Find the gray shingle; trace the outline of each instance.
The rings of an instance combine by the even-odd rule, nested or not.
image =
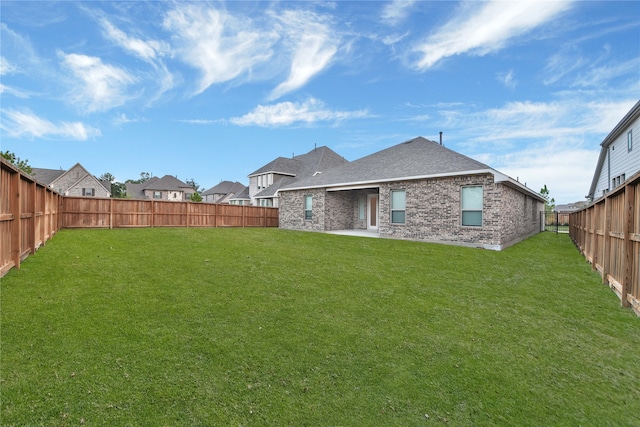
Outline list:
[[[317,175],[283,185],[281,190],[309,187],[325,187],[363,183],[372,183],[435,175],[458,174],[464,172],[492,169],[487,165],[451,150],[433,141],[428,140],[422,137],[418,137],[413,139],[380,151],[352,162],[328,169]]]
[[[42,183],[49,185],[63,174],[65,173],[65,170],[57,169],[33,168],[32,167],[32,171],[31,175],[37,180]]]

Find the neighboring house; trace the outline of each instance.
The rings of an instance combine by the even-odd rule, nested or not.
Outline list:
[[[136,199],[149,199],[171,201],[189,201],[192,194],[196,192],[192,187],[173,176],[169,175],[160,178],[154,177],[147,181],[141,184],[135,184],[127,183],[126,188],[127,196]]]
[[[286,184],[279,189],[279,223],[281,228],[324,232],[342,230],[366,230],[382,237],[454,244],[500,250],[539,232],[541,228],[540,222],[545,200],[541,195],[515,180],[477,161],[446,148],[438,143],[419,137],[346,164],[327,170],[320,174]]]
[[[278,207],[278,191],[281,187],[311,176],[319,174],[326,170],[349,162],[327,147],[316,147],[308,153],[290,158],[279,157],[249,175],[250,182],[249,187],[249,194],[252,205]]]
[[[591,186],[587,198],[591,201],[600,198],[624,183],[626,179],[640,171],[640,102],[639,100],[614,128],[601,143],[601,150]]]
[[[575,202],[567,204],[557,205],[554,208],[554,212],[557,212],[559,214],[569,214],[580,210],[588,206],[590,202],[584,201]]]
[[[215,186],[201,193],[202,201],[208,203],[229,203],[229,199],[243,191],[247,187],[239,182],[223,181]]]
[[[240,192],[234,195],[228,199],[229,204],[236,205],[249,205],[251,204],[251,200],[249,194],[249,187],[245,186],[243,190]]]
[[[37,180],[47,185],[61,194],[67,196],[74,196],[104,198],[109,198],[111,195],[111,185],[109,181],[101,181],[91,174],[79,163],[78,163],[67,171],[63,170],[32,168],[32,176]]]

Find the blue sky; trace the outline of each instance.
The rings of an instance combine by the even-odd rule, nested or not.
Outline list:
[[[442,130],[445,145],[524,182],[536,191],[546,184],[558,204],[582,200],[592,181],[601,141],[640,98],[640,2],[586,1],[517,2],[513,1],[465,2],[442,1],[228,2],[111,1],[107,2],[15,2],[3,0],[0,4],[1,150],[10,150],[34,167],[67,169],[79,162],[95,175],[111,172],[119,181],[139,178],[141,172],[192,179],[207,189],[225,179],[248,184],[247,175],[277,157],[301,154],[324,144],[351,161],[420,135],[437,141]]]

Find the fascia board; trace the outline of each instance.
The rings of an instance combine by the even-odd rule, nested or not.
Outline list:
[[[289,187],[278,190],[281,191],[291,191],[309,189],[325,188],[329,191],[336,191],[361,188],[370,188],[379,187],[381,183],[396,182],[412,180],[427,179],[458,176],[487,174],[488,173],[494,174],[496,171],[489,169],[482,169],[480,170],[463,171],[459,172],[422,175],[414,176],[406,176],[382,180],[347,182],[331,184],[321,184],[309,186],[297,187]]]

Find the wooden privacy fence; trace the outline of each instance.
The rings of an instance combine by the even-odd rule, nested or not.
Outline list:
[[[620,298],[623,306],[630,306],[640,316],[640,173],[637,173],[616,189],[583,210],[570,214],[570,236],[586,258],[601,275],[605,284],[609,285]]]
[[[21,262],[29,255],[33,253],[56,233],[60,227],[60,220],[58,212],[61,196],[56,192],[25,174],[10,163],[0,157],[0,277],[4,276],[12,267],[19,267]]]
[[[9,162],[0,157],[0,277],[4,276],[13,266],[19,268],[21,262],[29,255],[33,253],[56,233],[60,228],[114,228],[137,227],[278,227],[278,208],[264,207],[147,200],[64,197],[21,171]]]
[[[62,202],[62,228],[105,228],[148,227],[278,227],[278,209],[269,207],[248,206],[168,201],[123,199],[103,199],[76,197],[63,197]]]

